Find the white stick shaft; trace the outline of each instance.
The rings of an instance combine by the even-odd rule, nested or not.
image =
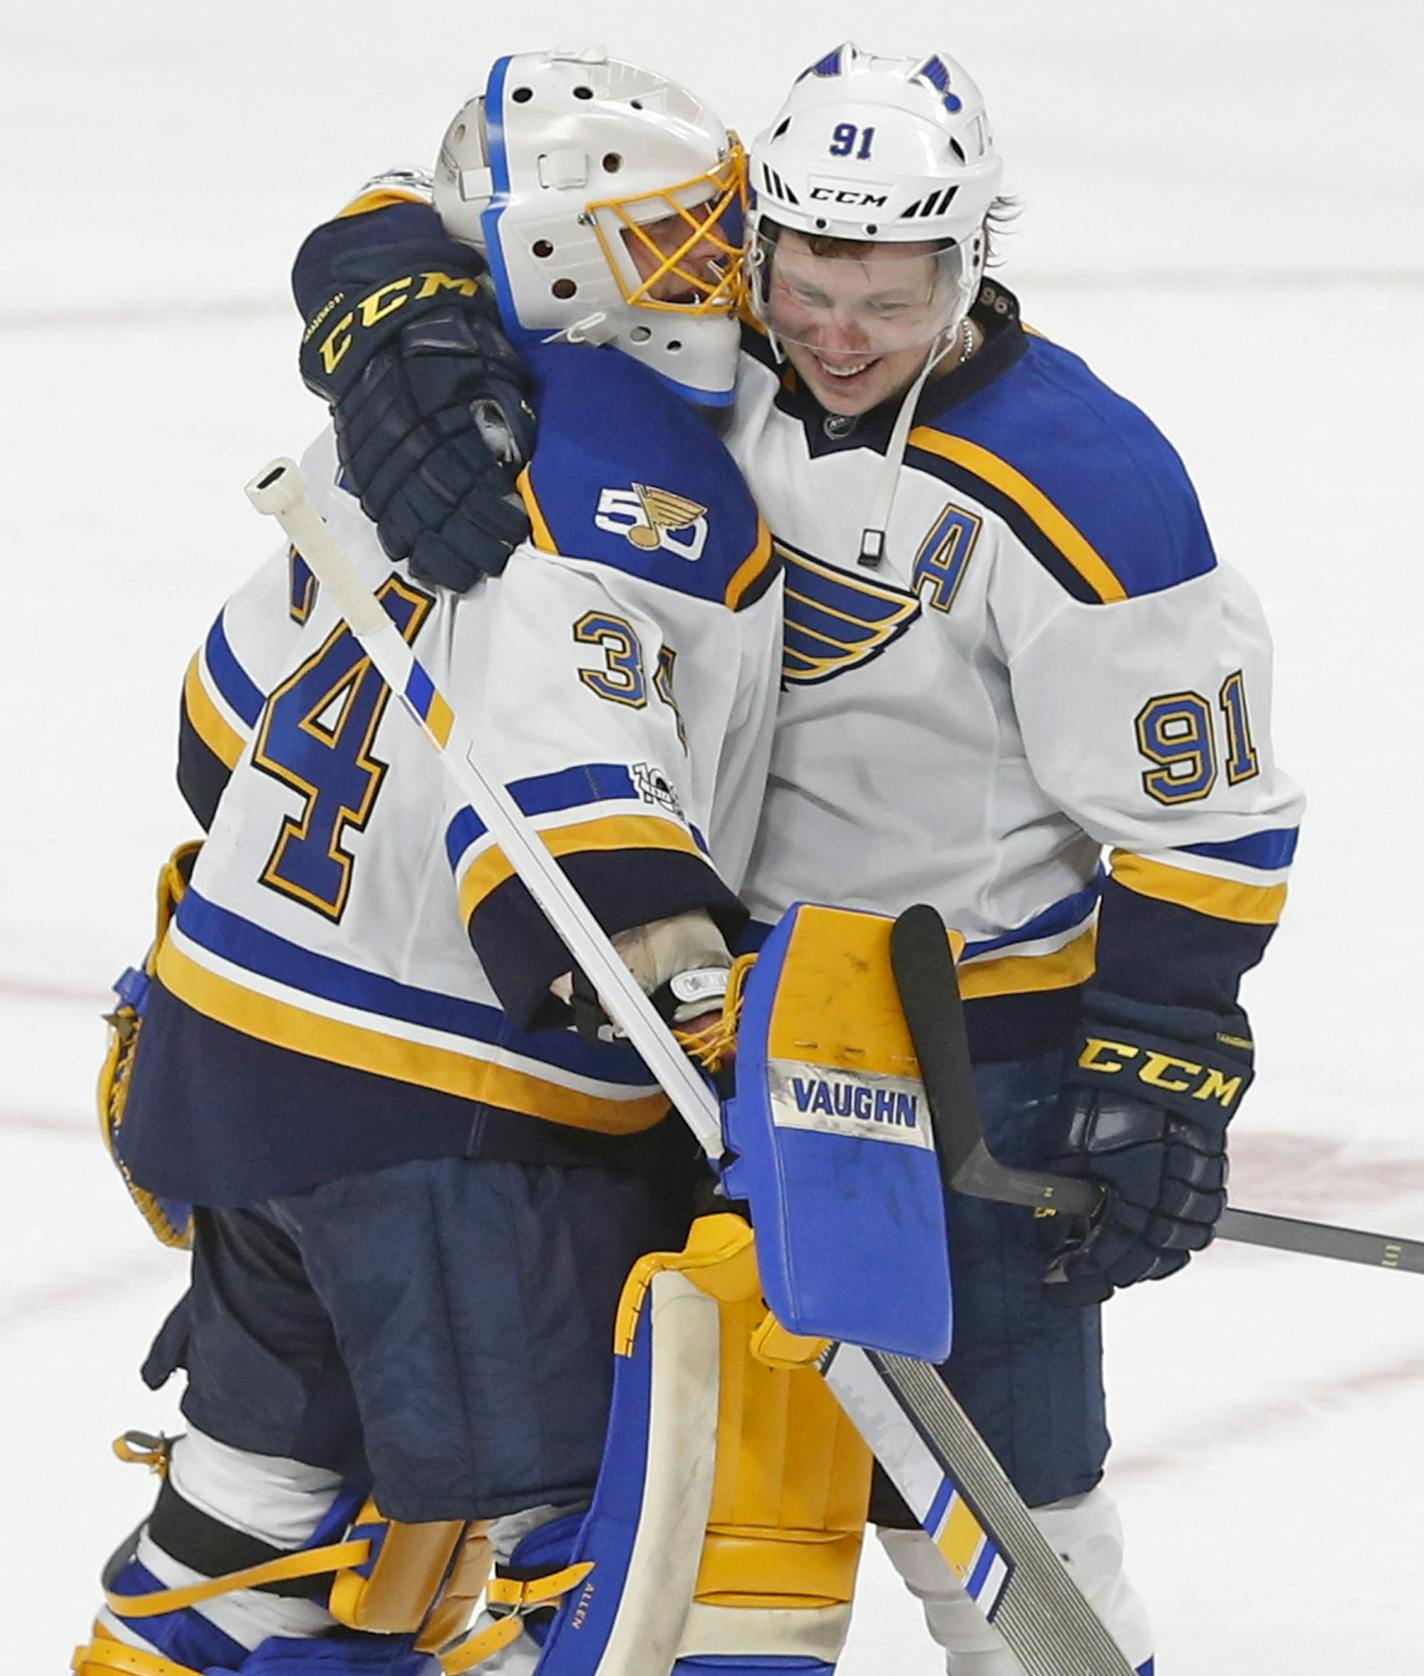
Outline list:
[[[719,1104],[652,1005],[588,907],[500,779],[486,771],[470,747],[456,748],[469,736],[441,696],[439,708],[427,704],[423,712],[410,693],[412,673],[420,671],[423,686],[440,695],[417,658],[306,495],[302,474],[294,462],[279,458],[247,484],[248,497],[260,512],[274,516],[331,598],[377,669],[440,755],[460,795],[468,801],[631,1043],[710,1157],[718,1159],[723,1151]],[[442,727],[430,721],[442,709],[446,720]]]

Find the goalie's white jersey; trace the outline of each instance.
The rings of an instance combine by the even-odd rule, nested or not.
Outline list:
[[[973,313],[988,339],[970,363],[926,388],[901,470],[881,566],[859,565],[860,538],[882,474],[894,405],[851,423],[827,417],[755,338],[747,339],[730,440],[783,557],[786,607],[783,685],[767,798],[745,896],[756,920],[772,923],[797,898],[891,913],[924,899],[969,939],[962,979],[967,997],[1031,997],[1006,1030],[985,1029],[994,1007],[977,1007],[981,1051],[1020,1051],[1035,1035],[1033,1015],[1052,1036],[1097,958],[1101,981],[1142,999],[1229,1009],[1238,973],[1257,959],[1279,912],[1302,799],[1275,766],[1270,747],[1270,644],[1257,599],[1240,575],[1216,561],[1191,485],[1176,455],[1143,414],[1102,385],[1076,356],[1021,329],[1012,297],[986,285]]]
[[[228,603],[190,671],[185,691],[185,791],[216,811],[191,883],[157,961],[125,1128],[125,1156],[142,1185],[208,1203],[241,1203],[360,1168],[440,1151],[568,1160],[632,1155],[668,1105],[630,1049],[586,1042],[561,1027],[547,988],[571,960],[401,704],[395,704],[298,554],[283,551]],[[703,420],[616,352],[562,348],[538,358],[547,422],[526,481],[535,530],[501,576],[464,597],[422,587],[387,559],[357,501],[339,485],[334,438],[327,433],[303,462],[318,508],[469,731],[483,763],[501,777],[610,931],[705,907],[734,935],[744,917],[736,897],[760,806],[776,693],[781,597],[769,537],[731,460]]]

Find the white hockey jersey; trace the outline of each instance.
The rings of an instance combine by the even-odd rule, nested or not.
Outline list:
[[[729,439],[784,559],[786,615],[782,694],[765,809],[744,894],[757,921],[769,923],[802,897],[888,913],[928,900],[969,939],[962,975],[977,1053],[1012,1056],[1061,1035],[1087,977],[1141,1001],[1231,1013],[1240,972],[1256,961],[1279,914],[1302,801],[1270,753],[1270,644],[1257,600],[1240,575],[1217,562],[1192,487],[1176,454],[1141,412],[1106,388],[1075,355],[1021,329],[1012,296],[986,284],[973,313],[987,340],[973,360],[925,389],[898,482],[881,565],[858,564],[862,530],[882,473],[895,404],[850,422],[826,414],[749,333]]]
[[[206,1204],[238,1204],[407,1157],[451,1153],[655,1166],[678,1142],[658,1135],[668,1105],[630,1049],[585,1042],[563,1027],[547,986],[571,961],[403,708],[389,694],[297,553],[281,552],[226,605],[185,681],[183,786],[212,827],[156,965],[123,1130],[123,1156],[141,1185]],[[730,458],[705,423],[647,372],[616,352],[560,347],[537,357],[544,426],[525,481],[535,529],[501,577],[462,597],[422,588],[383,555],[374,528],[342,486],[329,432],[303,462],[323,514],[461,719],[474,722],[481,758],[499,773],[610,932],[702,906],[735,934],[744,916],[735,895],[750,851],[769,750],[780,642],[781,590],[769,538]]]
[[[1172,448],[1142,413],[1102,384],[1077,356],[1022,328],[1012,294],[986,282],[972,312],[986,339],[971,361],[929,384],[919,401],[878,570],[857,564],[862,532],[884,469],[895,404],[848,423],[824,413],[749,326],[728,441],[766,518],[787,571],[784,676],[766,804],[743,896],[763,927],[799,898],[892,912],[927,899],[970,939],[962,975],[975,1054],[1010,1058],[1062,1040],[1075,1025],[1086,980],[1141,1003],[1234,1015],[1240,975],[1258,960],[1281,912],[1303,801],[1275,764],[1270,741],[1270,642],[1256,597],[1240,576],[1217,562],[1190,480]],[[337,251],[442,232],[428,206],[377,194],[307,241],[297,267],[315,296]]]

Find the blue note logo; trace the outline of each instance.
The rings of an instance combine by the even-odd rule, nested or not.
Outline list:
[[[775,545],[784,565],[785,611],[782,676],[789,685],[813,684],[832,679],[880,654],[906,631],[921,611],[917,595],[861,574],[846,572],[777,541]]]
[[[623,536],[637,550],[650,553],[660,549],[692,563],[701,558],[708,535],[707,507],[688,498],[650,485],[634,483],[631,488],[602,488],[593,522],[598,529]]]

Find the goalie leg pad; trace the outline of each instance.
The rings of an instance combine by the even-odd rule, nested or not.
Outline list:
[[[1032,1515],[1115,1640],[1137,1671],[1151,1672],[1152,1634],[1146,1612],[1124,1571],[1122,1528],[1114,1501],[1101,1487],[1086,1494],[1034,1509]],[[950,1576],[932,1539],[923,1531],[881,1530],[879,1540],[910,1591],[920,1600],[931,1636],[946,1653],[953,1676],[1018,1676],[1018,1663],[961,1587]]]
[[[112,1559],[104,1575],[106,1601],[92,1644],[75,1657],[82,1675],[170,1676],[190,1670],[268,1673],[318,1666],[329,1676],[357,1670],[391,1676],[434,1676],[438,1668],[423,1650],[444,1643],[467,1624],[488,1566],[484,1527],[459,1524],[408,1526],[385,1520],[360,1490],[343,1489],[336,1474],[298,1462],[241,1451],[195,1431],[169,1444],[128,1434],[116,1447],[122,1458],[147,1462],[165,1476],[153,1513]]]
[[[112,1557],[104,1571],[105,1604],[97,1624],[101,1636],[200,1670],[238,1668],[251,1651],[271,1636],[320,1636],[332,1627],[332,1618],[321,1603],[332,1567],[315,1555],[346,1527],[360,1497],[344,1495],[337,1475],[301,1463],[236,1450],[196,1430],[170,1443],[128,1436],[115,1447],[121,1458],[146,1462],[164,1477],[153,1512]],[[135,1452],[134,1441],[154,1446]]]
[[[699,1219],[682,1254],[654,1254],[636,1265],[625,1288],[617,1327],[614,1401],[605,1455],[593,1502],[567,1554],[564,1592],[537,1667],[541,1676],[655,1676],[716,1670],[724,1676],[830,1672],[844,1642],[869,1493],[871,1458],[815,1371],[759,1360],[751,1345],[764,1316],[751,1231],[740,1218],[725,1214]]]
[[[236,1666],[208,1666],[200,1671],[107,1639],[97,1633],[90,1645],[76,1650],[72,1666],[75,1676],[442,1676],[438,1662],[428,1655],[412,1651],[407,1641],[388,1637],[352,1637],[312,1640],[269,1639]]]

